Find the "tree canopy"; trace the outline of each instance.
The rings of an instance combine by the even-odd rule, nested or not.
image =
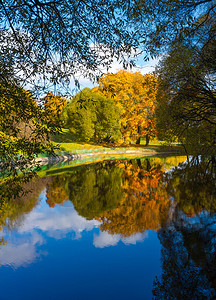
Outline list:
[[[157,112],[159,129],[162,138],[171,138],[176,136],[183,143],[190,152],[211,153],[215,146],[215,142],[216,134],[215,130],[216,120],[216,100],[215,85],[216,81],[215,74],[216,69],[214,68],[215,62],[215,52],[212,53],[216,43],[215,37],[211,42],[200,48],[200,45],[188,47],[182,43],[174,46],[170,52],[161,62],[158,68],[158,72],[160,79],[160,88],[158,91],[158,103]],[[209,61],[211,56],[211,64]]]
[[[133,60],[126,58],[125,53],[136,55],[135,50],[142,53],[144,58],[148,59],[150,55],[154,57],[166,52],[177,41],[184,42],[188,44],[200,44],[205,45],[207,41],[211,41],[214,31],[209,23],[215,20],[215,0],[180,0],[168,1],[150,0],[146,1],[142,0],[110,0],[106,1],[100,0],[91,0],[87,1],[81,0],[62,0],[58,1],[36,0],[27,1],[23,0],[1,0],[0,5],[0,12],[1,64],[4,70],[1,75],[12,74],[19,80],[31,82],[35,85],[44,85],[45,78],[52,83],[57,84],[61,81],[68,83],[72,75],[76,81],[81,73],[94,79],[98,75],[97,68],[109,66],[114,58],[123,63],[125,67],[129,64],[133,64]]]
[[[54,95],[51,91],[49,94],[48,92],[44,99],[44,105],[45,111],[47,114],[47,118],[48,118],[50,123],[56,124],[56,126],[60,126],[63,125],[62,118],[63,111],[67,104],[67,100],[59,95]]]
[[[165,54],[176,42],[184,42],[189,45],[193,44],[194,45],[198,43],[204,45],[206,42],[211,40],[212,34],[212,29],[209,25],[209,20],[214,21],[215,19],[215,12],[216,5],[214,0],[172,0],[165,1],[155,0],[146,0],[148,1],[138,0],[136,3],[137,9],[131,13],[131,17],[134,21],[139,29],[140,40],[143,44],[147,52],[154,56],[161,54]]]
[[[210,153],[215,147],[216,136],[215,127],[215,51],[216,5],[215,0],[176,0],[172,1],[146,0],[106,0],[60,0],[56,1],[48,0],[0,0],[0,84],[2,92],[0,107],[1,127],[1,155],[0,159],[6,163],[16,163],[21,149],[30,164],[34,154],[51,149],[49,141],[49,134],[51,127],[46,116],[39,105],[29,107],[23,87],[27,87],[32,90],[32,96],[41,88],[50,90],[50,84],[57,88],[60,82],[63,88],[69,88],[72,77],[78,87],[78,80],[81,75],[93,80],[112,64],[115,59],[126,67],[134,64],[137,53],[142,53],[144,59],[166,54],[159,69],[159,76],[162,83],[166,88],[160,95],[164,106],[158,106],[159,115],[162,120],[170,120],[169,127],[165,127],[165,132],[182,138],[183,142],[193,141],[193,145],[206,143]],[[133,100],[135,109],[128,116],[127,126],[122,131],[124,137],[135,136],[138,142],[140,133],[150,129],[143,124],[154,111],[145,107],[140,109],[140,101]],[[23,124],[35,124],[34,130],[34,145],[29,137],[24,139],[18,136],[17,126],[18,120]],[[140,117],[138,123],[134,122],[134,115],[139,116],[142,109],[147,113]],[[14,112],[14,107],[22,106],[18,112]],[[125,124],[122,116],[122,129]],[[5,104],[6,98],[8,104],[5,110]],[[24,165],[28,165],[26,159]],[[45,137],[46,142],[42,143]]]
[[[1,60],[10,63],[8,67],[15,77],[20,80],[26,80],[36,86],[44,85],[49,82],[56,84],[62,81],[67,84],[73,76],[76,82],[80,74],[94,79],[97,75],[96,72],[98,65],[109,66],[115,58],[126,64],[131,62],[125,58],[125,53],[130,53],[132,48],[137,48],[138,44],[131,30],[133,21],[128,18],[132,4],[134,3],[121,0],[116,1],[89,0],[91,1],[65,0],[56,1],[36,0],[27,1],[23,0],[13,0],[8,1],[2,0],[0,3],[0,34],[3,43],[0,48]],[[3,66],[8,66],[5,62]]]
[[[67,125],[69,129],[76,139],[79,139],[84,141],[107,142],[113,142],[119,140],[121,137],[120,126],[119,121],[120,115],[118,107],[115,106],[113,100],[110,99],[96,93],[92,92],[89,88],[86,88],[73,97],[67,108],[68,120]]]
[[[35,169],[35,165],[30,164],[34,161],[35,156],[42,152],[53,153],[54,148],[49,138],[50,133],[56,133],[59,127],[51,126],[43,109],[37,103],[30,93],[19,86],[12,84],[1,82],[0,85],[0,158],[1,194],[2,198],[12,198],[11,192],[17,194],[19,190],[19,183],[31,176]],[[26,175],[26,178],[20,176],[20,172]],[[12,188],[8,190],[8,188],[12,183]]]
[[[109,73],[104,75],[98,79],[99,87],[96,87],[94,90],[108,97],[112,97],[117,107],[119,107],[121,115],[121,130],[124,140],[127,141],[135,140],[140,144],[140,138],[146,135],[148,140],[150,136],[156,136],[156,123],[154,113],[155,109],[155,105],[157,85],[157,80],[156,76],[149,74],[143,75],[138,72],[131,72],[122,70],[116,73]],[[145,144],[148,144],[147,139]]]

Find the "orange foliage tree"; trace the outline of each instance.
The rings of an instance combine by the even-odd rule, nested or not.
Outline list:
[[[102,76],[98,79],[99,86],[93,89],[96,91],[104,95],[109,98],[113,98],[116,104],[120,108],[121,116],[121,130],[125,142],[129,142],[135,139],[137,144],[140,144],[140,140],[142,136],[146,136],[146,144],[148,145],[150,137],[156,136],[155,104],[156,100],[157,80],[156,76],[152,74],[143,75],[138,72],[131,72],[122,70],[115,74],[109,73]]]
[[[146,229],[157,230],[167,221],[170,204],[170,202],[163,179],[164,173],[162,166],[158,164],[151,166],[149,160],[137,160],[137,163],[120,163],[119,166],[124,170],[122,187],[124,194],[120,203],[115,209],[105,212],[97,219],[102,222],[101,229],[102,231],[106,231],[112,234],[120,234],[124,236],[129,236],[138,232],[144,232]]]

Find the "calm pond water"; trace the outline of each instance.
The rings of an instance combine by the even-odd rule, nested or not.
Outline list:
[[[40,176],[24,188],[33,190],[29,194],[16,201],[12,201],[1,206],[0,224],[1,228],[0,249],[0,284],[1,292],[0,299],[147,299],[216,299],[216,190],[215,169],[211,162],[197,158],[175,157],[153,158],[147,159],[113,160],[75,166],[71,163],[60,168],[54,167],[41,171]]]

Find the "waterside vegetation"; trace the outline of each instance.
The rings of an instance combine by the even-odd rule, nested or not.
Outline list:
[[[157,1],[100,1],[87,3],[83,1],[20,1],[0,1],[0,38],[1,42],[0,57],[0,165],[4,183],[13,178],[20,181],[20,169],[25,179],[35,174],[34,158],[42,153],[56,154],[57,146],[49,139],[65,128],[73,135],[74,141],[103,145],[126,146],[132,144],[140,145],[141,139],[145,139],[146,147],[154,139],[182,144],[186,153],[195,155],[199,154],[213,156],[215,152],[216,140],[216,95],[215,90],[216,50],[216,8],[214,0],[198,1],[189,1],[178,0],[165,2]],[[135,60],[140,52],[145,60],[160,57],[160,61],[154,74],[145,74],[129,71],[135,64]],[[94,89],[83,89],[71,97],[68,92],[73,78],[76,87],[80,89],[79,76],[87,77],[98,84]],[[115,61],[120,62],[124,69],[116,73],[110,73],[109,68]],[[72,145],[68,144],[60,146],[70,152]]]

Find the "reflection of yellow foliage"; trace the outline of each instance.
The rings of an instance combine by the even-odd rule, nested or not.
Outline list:
[[[68,200],[68,196],[64,188],[60,186],[61,187],[55,187],[57,188],[50,190],[52,191],[48,191],[46,197],[47,195],[47,202],[50,207],[54,207],[56,203],[57,204],[62,204],[66,201]]]
[[[3,236],[0,240],[0,245],[6,245],[8,243],[4,240]]]
[[[8,202],[3,200],[3,201],[0,206],[0,230],[2,230],[4,225],[5,225],[6,219],[10,217],[14,213],[15,207],[10,205]]]
[[[3,199],[1,200],[0,205],[0,230],[3,230],[4,226],[11,227],[15,225],[17,221],[22,219],[26,213],[30,212],[35,206],[37,203],[38,198],[42,190],[45,188],[46,184],[49,180],[50,179],[42,178],[38,178],[40,179],[35,179],[27,183],[23,186],[24,195],[18,198],[14,198],[10,199],[10,201]]]
[[[142,232],[147,229],[158,230],[163,223],[165,223],[167,218],[170,202],[167,195],[166,188],[163,181],[163,172],[160,166],[152,167],[147,171],[136,164],[125,164],[124,167],[121,162],[120,166],[124,168],[123,183],[124,196],[118,207],[103,214],[98,218],[102,222],[101,229],[113,234],[120,234],[127,236],[138,232]]]
[[[62,204],[66,201],[68,200],[68,195],[63,184],[62,183],[59,177],[55,177],[51,180],[53,181],[48,185],[47,190],[47,195],[46,193],[47,198],[46,202],[50,207],[54,207],[57,204]]]
[[[49,178],[39,178],[31,181],[23,185],[23,189],[24,195],[20,197],[10,199],[9,201],[5,199],[1,199],[0,204],[0,231],[3,231],[4,227],[10,228],[14,228],[24,220],[25,215],[31,211],[35,206],[38,202],[38,197],[49,181]],[[7,243],[4,238],[0,238],[0,246],[6,245]]]
[[[168,170],[169,168],[177,166],[182,163],[186,161],[187,159],[187,157],[185,156],[173,156],[169,157],[166,157],[165,160],[165,165]]]
[[[154,164],[158,164],[163,165],[163,169],[165,170],[166,169],[170,169],[170,168],[178,166],[179,164],[185,162],[187,158],[186,156],[171,156],[169,157],[155,157],[153,161],[154,161]]]

